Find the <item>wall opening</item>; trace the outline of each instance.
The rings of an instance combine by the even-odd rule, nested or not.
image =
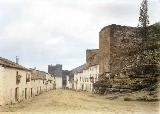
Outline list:
[[[15,88],[15,101],[18,101],[19,99],[19,87]]]
[[[27,99],[27,88],[25,88],[25,99]]]
[[[31,87],[31,97],[33,97],[33,89]]]

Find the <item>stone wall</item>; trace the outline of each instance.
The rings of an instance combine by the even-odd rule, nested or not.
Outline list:
[[[105,92],[124,92],[128,91],[129,92],[135,90],[140,90],[146,88],[148,88],[148,90],[152,89],[156,89],[156,85],[159,79],[160,82],[159,73],[160,75],[160,64],[159,66],[160,61],[159,57],[160,47],[159,43],[155,43],[160,41],[160,29],[157,28],[151,27],[148,28],[149,32],[152,31],[144,43],[144,39],[142,43],[142,38],[140,34],[140,28],[131,27],[116,25],[111,25],[106,27],[105,27],[100,31],[99,36],[99,56],[100,62],[99,60],[100,70],[100,81],[96,84],[95,85],[99,84],[100,87],[104,89],[102,93]],[[153,28],[158,32],[154,33],[152,30],[152,28]]]
[[[142,47],[141,47],[142,42],[142,38],[137,35],[138,33],[138,32],[137,28],[122,26],[113,26],[111,30],[110,48],[110,71],[113,75],[117,74],[117,75],[128,67],[133,66],[134,66],[139,63],[138,62],[139,52]]]
[[[86,50],[86,63],[91,66],[94,65],[100,64],[99,63],[99,49],[95,49],[89,50],[90,49]]]
[[[104,73],[105,72],[110,72],[110,67],[109,63],[110,59],[110,41],[111,37],[110,39],[111,35],[110,37],[111,32],[110,34],[111,29],[110,26],[104,28],[100,31],[99,36],[99,54],[100,62],[99,60],[100,70],[100,75]]]
[[[138,57],[137,53],[140,48],[142,39],[136,34],[138,31],[138,29],[133,27],[129,27],[117,25],[111,25],[104,28],[100,31],[100,40],[99,44],[100,48],[100,58],[101,56],[100,63],[100,73],[102,74],[106,72],[111,72],[109,73],[115,74],[119,73],[121,70],[127,66],[131,66],[137,62],[137,57]]]

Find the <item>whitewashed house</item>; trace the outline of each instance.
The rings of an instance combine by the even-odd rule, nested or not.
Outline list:
[[[55,83],[56,85],[55,77],[52,75],[45,72],[33,69],[28,69],[16,63],[6,59],[0,57],[0,106],[2,105],[15,103],[19,102],[23,100],[26,100],[30,98],[38,95],[42,93],[50,90],[55,89]]]
[[[8,60],[1,57],[0,58],[0,105],[10,104],[14,103],[19,102],[25,99],[29,99],[31,96],[31,71],[28,69],[20,65]]]
[[[43,71],[36,70],[32,69],[31,77],[32,81],[31,86],[32,84],[32,96],[35,96],[40,94],[44,92],[48,92],[47,91],[55,89],[55,83],[56,85],[55,77],[52,75]]]
[[[72,77],[71,80],[69,76],[70,75],[66,76],[66,88],[69,89],[73,89],[74,79]]]
[[[88,66],[86,66],[82,71],[74,73],[74,89],[77,90],[94,91],[93,90],[93,85],[97,80],[98,82],[99,69],[99,65],[95,65],[91,66],[86,67]]]
[[[56,76],[55,80],[56,78],[56,89],[62,89],[62,77]]]
[[[62,76],[63,78],[63,74],[62,65],[61,64],[57,64],[55,65],[48,65],[48,73],[54,75],[55,76],[56,88],[57,89],[62,89],[63,85],[62,81],[63,82]]]
[[[75,73],[74,74],[74,89],[77,90],[83,90],[83,83],[84,83],[82,79],[81,79],[83,76],[83,72],[77,72]]]
[[[51,90],[56,89],[56,80],[55,76],[52,75],[48,73],[46,73],[46,91],[47,91]]]
[[[32,92],[31,90],[32,96],[36,96],[44,92],[45,90],[46,92],[46,87],[45,82],[46,80],[45,73],[43,73],[40,71],[32,69],[31,76],[31,80]]]

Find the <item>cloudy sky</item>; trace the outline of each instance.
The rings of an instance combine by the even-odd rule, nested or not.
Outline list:
[[[105,26],[112,24],[116,24],[132,26],[137,26],[138,22],[139,11],[139,7],[142,0],[0,0],[0,56],[14,61],[16,56],[19,56],[20,60],[20,64],[24,65],[24,66],[33,68],[34,67],[41,70],[47,71],[47,65],[52,64],[63,64],[63,69],[67,69],[70,70],[84,63],[85,63],[85,50],[88,49],[98,48],[99,35],[99,31]],[[160,0],[149,0],[149,8],[150,22],[151,24],[160,21]]]

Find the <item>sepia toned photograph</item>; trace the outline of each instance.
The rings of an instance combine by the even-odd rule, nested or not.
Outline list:
[[[160,0],[0,0],[0,114],[86,114],[160,114]]]

